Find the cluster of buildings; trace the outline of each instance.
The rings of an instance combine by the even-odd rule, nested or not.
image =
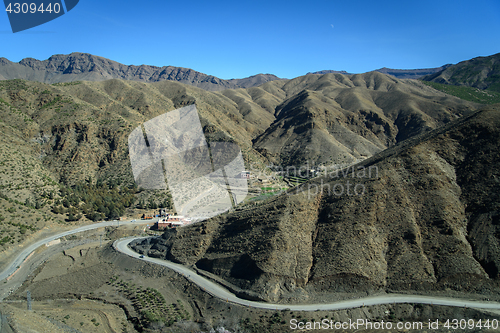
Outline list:
[[[150,215],[143,214],[142,219],[148,219],[159,218],[152,228],[158,230],[163,230],[169,228],[174,228],[182,226],[189,224],[193,222],[190,218],[187,218],[183,216],[177,216],[169,214],[165,208],[160,208],[156,214],[156,212]],[[242,171],[235,177],[238,178],[245,179],[249,179],[253,178],[250,171]]]
[[[167,228],[174,228],[182,226],[190,223],[191,221],[190,219],[186,218],[183,216],[176,216],[168,214],[166,214],[166,216],[161,218],[156,222],[155,223],[155,228],[158,230],[163,230]]]

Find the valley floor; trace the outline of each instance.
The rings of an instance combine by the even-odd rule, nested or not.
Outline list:
[[[112,247],[112,235],[140,234],[142,230],[128,226],[118,233],[118,227],[108,228],[105,243],[100,247],[98,242],[77,245],[77,239],[71,243],[56,245],[57,250],[45,257],[40,266],[32,265],[31,261],[39,260],[40,253],[26,262],[29,269],[28,279],[2,303],[0,311],[17,332],[68,332],[118,332],[156,331],[171,332],[207,332],[213,327],[224,327],[233,332],[278,332],[294,331],[292,323],[318,322],[325,319],[342,322],[364,319],[374,322],[425,321],[447,318],[490,319],[499,318],[498,314],[466,308],[416,304],[390,304],[331,311],[309,311],[258,309],[227,302],[208,294],[185,278],[169,269],[118,253]],[[164,322],[147,320],[144,310],[150,311],[155,308],[162,308]],[[32,311],[27,310],[26,293],[29,289],[33,298]],[[352,330],[320,330],[326,332],[353,331]],[[441,326],[436,332],[447,330]],[[163,295],[154,298],[157,293]],[[367,332],[371,330],[357,330]]]

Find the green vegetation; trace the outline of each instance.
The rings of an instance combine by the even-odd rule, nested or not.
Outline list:
[[[7,236],[3,237],[5,238],[0,239],[0,245],[3,245],[7,243],[11,240],[11,237]]]
[[[21,235],[22,234],[26,233],[26,230],[36,231],[39,230],[35,227],[31,225],[25,225],[20,223],[10,222],[10,221],[6,223],[15,227],[19,227],[20,231]]]
[[[75,81],[71,82],[57,83],[51,84],[54,86],[69,86],[78,85],[82,83],[81,81]]]
[[[180,300],[177,300],[176,303],[168,304],[167,303],[163,295],[157,290],[153,288],[145,288],[137,287],[133,284],[118,279],[118,276],[113,276],[108,283],[116,288],[125,295],[125,297],[131,300],[133,305],[137,312],[141,314],[140,323],[141,327],[146,327],[153,323],[163,323],[167,326],[170,326],[178,321],[191,319],[189,313],[185,310],[184,306]]]
[[[425,84],[435,89],[456,97],[469,101],[482,104],[491,104],[500,103],[500,93],[495,91],[487,90],[481,90],[476,88],[464,86],[459,86],[449,85],[425,81],[421,81]]]
[[[165,197],[161,198],[160,195],[152,196],[150,197],[148,201],[146,201],[143,199],[140,200],[137,205],[137,208],[142,209],[153,209],[162,208],[171,209],[173,208],[172,199],[170,192],[166,192]],[[157,199],[159,200],[155,200],[155,198]]]
[[[5,105],[11,107],[11,104],[10,104],[2,99],[1,97],[0,99],[0,103]]]
[[[264,191],[268,191],[279,190],[279,188],[267,187],[261,187],[261,190]]]
[[[307,179],[298,177],[288,176],[290,177],[286,177],[290,182],[296,185],[296,186],[308,181]]]
[[[124,209],[131,206],[134,200],[137,189],[135,185],[131,187],[120,186],[114,182],[105,183],[99,180],[94,184],[90,178],[86,182],[78,183],[71,187],[61,187],[60,191],[61,199],[57,199],[53,209],[53,213],[60,214],[68,213],[68,220],[71,221],[79,220],[82,216],[81,214],[85,214],[87,218],[96,221],[106,218],[111,219],[115,219],[119,217],[124,213]]]
[[[258,322],[253,321],[249,318],[240,319],[239,324],[244,330],[245,332],[254,333],[267,332],[269,331],[276,332],[280,331],[280,328],[285,328],[286,323],[285,316],[285,310],[280,312],[275,312],[269,315],[266,314],[258,316],[260,317]],[[298,322],[306,323],[309,320],[305,319],[300,319],[300,316],[297,317]],[[319,320],[311,319],[310,321],[321,321]]]
[[[43,105],[40,109],[48,108],[56,104],[62,100],[62,97],[60,96],[56,96],[53,100]]]
[[[434,82],[438,82],[441,80],[446,78],[446,80],[450,85],[474,87],[478,87],[489,91],[500,92],[500,54],[494,54],[494,55],[483,57],[478,57],[458,63],[447,68],[436,75],[430,76]]]
[[[0,81],[0,89],[15,90],[17,89],[22,90],[27,90],[28,86],[27,86],[25,81],[21,79],[12,79],[14,80],[10,80]]]

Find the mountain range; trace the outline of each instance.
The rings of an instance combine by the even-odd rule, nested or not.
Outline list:
[[[459,295],[476,294],[488,297],[499,297],[500,246],[499,207],[500,182],[499,156],[500,130],[500,110],[497,105],[464,117],[443,127],[410,138],[348,169],[324,175],[256,206],[252,206],[187,227],[167,231],[159,238],[138,241],[133,247],[138,252],[195,267],[224,281],[246,298],[285,303],[304,303],[335,298],[346,294],[363,295],[383,292],[446,293]]]
[[[186,68],[170,66],[161,67],[144,65],[137,66],[131,65],[127,66],[115,61],[85,53],[72,53],[68,55],[53,55],[49,59],[41,61],[33,58],[26,58],[17,63],[12,62],[5,58],[0,58],[0,80],[19,79],[42,82],[51,84],[78,81],[100,81],[112,79],[119,79],[146,82],[157,82],[166,80],[180,82],[212,91],[216,91],[225,89],[246,88],[259,85],[272,80],[280,79],[273,74],[259,74],[241,79],[225,80]]]
[[[79,81],[51,84],[22,80],[0,80],[0,108],[2,135],[0,139],[0,207],[0,246],[7,250],[41,230],[77,220],[98,219],[103,216],[114,216],[125,207],[142,207],[144,202],[162,204],[169,196],[165,191],[146,191],[135,188],[128,152],[128,137],[131,131],[150,119],[169,111],[195,103],[207,141],[227,141],[236,143],[241,149],[246,165],[255,173],[264,172],[270,163],[298,169],[303,166],[348,164],[361,160],[407,139],[444,125],[473,112],[481,106],[440,92],[416,80],[402,80],[377,72],[349,76],[340,74],[312,74],[289,80],[274,80],[256,87],[210,91],[173,81],[149,83],[114,79],[103,81]],[[121,199],[120,207],[112,200],[112,195]],[[82,194],[82,188],[89,185],[95,186]],[[101,191],[90,196],[87,191]]]
[[[290,80],[280,88],[287,95],[275,109],[274,114],[275,118],[265,131],[253,140],[253,147],[272,162],[281,165],[291,165],[341,163],[351,163],[356,160],[368,157],[375,153],[417,134],[440,126],[474,110],[477,106],[449,96],[439,94],[418,81],[404,81],[376,72],[347,76],[339,74],[309,75]],[[284,81],[268,82],[259,88],[274,86]]]
[[[275,301],[306,301],[314,295],[345,292],[452,290],[483,294],[498,293],[499,250],[498,211],[499,176],[498,169],[499,105],[489,107],[461,99],[437,90],[419,80],[400,79],[376,71],[349,75],[337,73],[311,74],[288,80],[276,79],[257,85],[258,78],[247,88],[223,89],[216,79],[213,91],[171,80],[145,82],[162,77],[157,67],[139,80],[139,69],[83,54],[76,54],[71,62],[65,55],[43,62],[32,59],[15,64],[3,59],[0,73],[5,79],[25,75],[24,79],[0,80],[0,205],[0,246],[4,254],[48,228],[87,221],[98,212],[117,208],[112,195],[132,208],[142,206],[141,202],[161,198],[166,194],[135,188],[128,152],[128,137],[131,131],[150,119],[184,106],[195,104],[208,142],[227,141],[236,143],[241,149],[245,163],[258,173],[271,164],[286,166],[357,164],[355,172],[324,176],[276,197],[174,232],[167,232],[157,244],[143,244],[143,251],[187,264],[224,279],[238,288],[249,290],[252,297]],[[336,195],[340,188],[348,189],[348,182],[364,188],[363,195]],[[480,82],[471,69],[471,76],[448,83]],[[187,70],[188,81],[195,82],[205,74]],[[358,171],[376,166],[377,174],[359,177]],[[479,77],[491,87],[495,87],[494,74]],[[123,78],[102,79],[114,72]],[[46,80],[66,80],[50,84],[39,81]],[[318,191],[322,186],[331,193]]]
[[[434,68],[418,69],[396,69],[386,68],[386,67],[374,70],[381,73],[390,75],[400,79],[419,79],[427,75],[431,75],[441,71],[451,66],[451,63],[443,66]],[[310,72],[306,74],[336,74],[353,75],[345,71],[327,70],[321,70],[323,71]]]
[[[78,81],[100,81],[112,79],[120,79],[152,83],[166,80],[179,82],[211,91],[219,91],[227,89],[248,88],[258,86],[268,81],[280,80],[280,78],[272,74],[258,74],[246,78],[225,80],[211,75],[204,74],[188,68],[169,66],[160,67],[145,65],[125,65],[112,60],[86,53],[75,52],[68,55],[54,55],[43,61],[31,58],[26,58],[17,63],[12,62],[5,58],[0,58],[0,80],[22,79],[47,83],[51,84]],[[498,74],[498,54],[488,57],[481,57],[454,65],[448,64],[440,67],[423,69],[401,69],[381,68],[374,70],[401,79],[422,79],[435,82],[455,84],[470,73],[462,73],[460,68],[474,64],[474,71],[481,74],[474,79],[475,84],[468,83],[468,85],[485,89],[491,85],[481,83],[483,79],[495,81]],[[345,71],[323,70],[305,74],[334,74],[353,75]],[[486,69],[489,65],[493,66],[490,71]],[[455,71],[454,78],[450,77]]]

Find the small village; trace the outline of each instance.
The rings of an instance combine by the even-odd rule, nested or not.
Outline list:
[[[248,183],[248,194],[245,201],[250,202],[258,200],[262,200],[268,197],[279,193],[290,186],[294,186],[303,182],[307,179],[296,177],[292,177],[283,172],[271,171],[269,174],[261,173],[257,175],[245,170],[240,173],[237,177],[242,179],[246,179]],[[148,213],[142,214],[141,220],[150,220],[155,223],[149,228],[152,230],[162,231],[171,228],[181,227],[199,221],[199,218],[191,218],[180,215],[176,215],[175,211],[168,210],[165,208],[160,208]],[[307,173],[308,176],[314,175],[314,170],[311,170],[311,173]]]
[[[151,215],[142,214],[141,220],[152,220],[158,218],[158,219],[151,228],[153,230],[164,230],[168,228],[174,228],[190,224],[191,223],[191,219],[181,216],[174,215],[166,211],[168,210],[164,208],[160,208]]]

